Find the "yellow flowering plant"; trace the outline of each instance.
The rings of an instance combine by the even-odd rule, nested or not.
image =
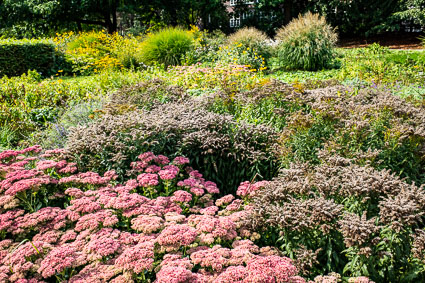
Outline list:
[[[243,65],[249,68],[249,70],[253,72],[258,71],[263,71],[267,69],[266,65],[266,61],[264,57],[255,50],[249,47],[246,47],[242,44],[238,42],[234,42],[234,43],[228,46],[221,47],[218,53],[218,62],[221,64],[234,64]]]
[[[54,41],[57,45],[66,55],[68,59],[73,65],[72,71],[76,73],[86,75],[99,72],[103,70],[128,68],[139,65],[140,60],[138,54],[140,54],[141,47],[139,39],[135,37],[124,37],[116,33],[111,35],[98,31],[92,31],[76,34],[72,32],[57,35]]]

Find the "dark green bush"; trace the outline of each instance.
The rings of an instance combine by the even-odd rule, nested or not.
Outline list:
[[[8,39],[6,40],[0,40],[0,77],[5,76],[19,76],[25,73],[29,70],[35,70],[45,77],[53,74],[60,68],[60,64],[64,64],[65,62],[62,56],[56,51],[54,43],[46,40],[16,40]]]

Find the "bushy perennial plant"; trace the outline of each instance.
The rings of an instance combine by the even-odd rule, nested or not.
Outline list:
[[[174,160],[149,152],[141,153],[128,170],[132,178],[122,185],[116,181],[117,175],[113,170],[102,175],[92,172],[79,172],[75,164],[59,158],[63,150],[59,149],[42,152],[38,145],[19,151],[8,150],[0,154],[0,282],[40,282],[47,281],[90,282],[94,280],[102,280],[110,282],[282,282],[306,282],[297,275],[297,270],[290,258],[282,257],[273,248],[256,246],[253,242],[259,235],[245,228],[243,221],[251,212],[250,206],[245,206],[241,200],[229,195],[214,201],[214,196],[220,192],[213,182],[205,180],[199,172],[187,166],[189,159],[177,156]]]
[[[362,166],[357,165],[351,160],[321,151],[320,156],[322,163],[316,166],[306,163],[292,163],[288,169],[283,169],[280,175],[268,184],[248,194],[241,194],[253,207],[250,223],[261,234],[260,228],[264,229],[262,240],[269,245],[278,245],[285,254],[293,259],[303,274],[312,276],[329,272],[336,272],[342,275],[355,276],[366,275],[377,282],[410,280],[419,281],[424,280],[422,249],[423,242],[425,198],[424,187],[407,183],[388,170],[377,171],[368,165]]]
[[[125,173],[121,168],[126,168],[137,156],[139,151],[148,151],[161,152],[174,157],[176,153],[187,155],[192,161],[191,165],[207,173],[206,177],[217,182],[221,186],[224,193],[233,193],[240,182],[249,179],[256,178],[256,180],[271,178],[277,169],[276,164],[277,160],[274,153],[277,145],[277,136],[273,130],[265,126],[255,126],[241,122],[237,123],[229,116],[221,115],[204,110],[201,104],[193,101],[170,103],[158,105],[150,111],[138,110],[119,115],[106,114],[96,121],[88,125],[71,129],[67,145],[68,154],[83,168],[105,172],[112,169],[116,170],[120,177],[126,178]]]

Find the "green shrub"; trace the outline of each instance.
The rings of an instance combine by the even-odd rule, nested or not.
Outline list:
[[[35,70],[40,73],[45,77],[53,74],[60,68],[60,64],[64,62],[61,54],[56,51],[54,42],[46,40],[24,40],[2,39],[0,42],[0,77],[5,76],[19,76],[25,73],[29,70]]]
[[[162,64],[166,67],[173,65],[180,65],[186,52],[190,51],[193,47],[193,36],[189,32],[179,28],[167,28],[156,33],[149,35],[142,44],[141,57],[144,63],[148,65]]]
[[[140,67],[142,64],[140,57],[141,40],[137,37],[131,36],[122,36],[116,33],[111,35],[104,32],[93,31],[75,34],[71,32],[59,34],[54,40],[59,49],[66,54],[68,59],[72,64],[72,72],[78,74],[87,75],[105,70]]]
[[[327,24],[324,17],[309,12],[293,20],[286,26],[281,29],[277,32],[276,39],[279,40],[278,51],[278,55],[280,63],[285,69],[317,70],[328,67],[334,57],[333,49],[337,40],[337,35],[332,27]]]
[[[4,123],[0,128],[0,151],[8,149],[11,149],[15,141],[16,137],[16,131],[14,130],[6,124]]]

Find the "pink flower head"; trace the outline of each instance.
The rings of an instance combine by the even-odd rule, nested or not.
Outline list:
[[[117,175],[115,170],[110,170],[104,173],[104,177],[105,177],[111,180],[116,180],[118,177],[118,175]]]
[[[30,179],[26,179],[20,180],[14,183],[13,184],[8,190],[6,190],[5,194],[10,195],[16,195],[17,193],[31,189],[38,189],[41,185],[45,184],[49,184],[51,182],[49,177],[45,176],[47,177],[39,177]]]
[[[177,167],[173,165],[169,165],[167,166],[166,166],[161,170],[158,173],[158,174],[162,180],[170,180],[174,179],[177,175],[179,171],[178,167]]]
[[[244,181],[246,182],[242,182],[238,188],[236,194],[243,197],[248,196],[253,196],[254,193],[259,189],[264,187],[268,185],[270,183],[267,181],[262,181],[252,184],[248,181]]]
[[[190,172],[189,175],[189,176],[197,179],[201,179],[203,176],[198,170],[194,170]]]
[[[136,273],[140,273],[146,271],[152,270],[154,261],[154,241],[146,241],[140,243],[135,246],[130,247],[125,250],[116,260],[115,265],[122,268],[126,270],[132,270]]]
[[[230,203],[234,200],[234,196],[232,194],[228,194],[230,195],[227,195],[223,197],[216,200],[215,204],[218,206],[224,206]]]
[[[160,217],[156,216],[141,215],[131,220],[131,228],[137,231],[140,231],[146,234],[150,234],[159,230],[163,227],[164,220]]]
[[[204,185],[206,190],[207,190],[207,192],[211,194],[215,194],[219,193],[219,190],[216,184],[215,183],[210,181],[206,181]]]
[[[18,155],[19,153],[19,152],[12,150],[7,150],[0,153],[0,161],[10,159]]]
[[[76,164],[77,163],[68,163],[67,165],[59,170],[59,173],[64,174],[72,174],[78,171]]]
[[[52,160],[42,160],[44,161],[39,161],[36,166],[36,169],[40,170],[44,170],[52,168],[55,168],[57,166],[57,162]]]
[[[40,145],[35,145],[24,149],[18,152],[21,154],[29,153],[30,152],[37,153],[41,152],[42,148]]]
[[[146,173],[156,173],[160,171],[161,169],[162,168],[156,165],[150,165],[152,166],[148,166],[145,170]]]
[[[190,282],[194,282],[192,279],[192,275],[193,275],[191,271],[183,267],[166,266],[161,268],[161,269],[157,274],[157,279],[154,283],[179,283]]]
[[[216,206],[211,206],[200,210],[200,213],[204,215],[215,215],[215,213],[220,209]]]
[[[158,164],[162,165],[169,164],[170,162],[170,160],[168,159],[169,158],[163,155],[158,155],[157,157],[156,155],[155,162]]]
[[[41,262],[38,271],[44,278],[48,278],[56,274],[60,273],[67,268],[76,267],[84,264],[87,262],[85,254],[69,244],[65,244],[65,245],[57,247],[50,251],[47,255]]]
[[[173,161],[173,163],[177,165],[181,165],[188,164],[190,162],[188,158],[180,156],[176,157]]]
[[[143,162],[148,163],[156,158],[156,156],[151,152],[147,152],[140,154],[138,157],[139,160]]]
[[[214,281],[214,283],[233,283],[246,282],[244,281],[248,274],[245,267],[243,266],[230,266],[223,272],[219,274],[219,275]]]
[[[297,270],[290,259],[285,257],[273,256],[262,257],[258,256],[258,257],[251,259],[247,264],[246,269],[248,274],[246,279],[250,282],[288,282],[289,278],[297,274]]]
[[[192,199],[192,194],[191,194],[186,191],[182,190],[179,190],[174,192],[172,198],[171,196],[171,201],[175,202],[186,203],[190,202]]]
[[[90,236],[90,240],[84,248],[84,250],[90,260],[99,260],[104,257],[114,255],[118,250],[122,246],[119,240],[120,232],[119,230],[114,230],[111,228],[104,228],[99,231],[95,233]]]
[[[139,175],[138,175],[137,179],[140,185],[144,187],[150,187],[158,185],[158,176],[157,174],[147,173],[143,173]]]
[[[190,189],[190,193],[191,191],[194,195],[198,196],[202,196],[204,194],[204,190],[202,188],[193,187],[191,188]]]
[[[160,234],[157,239],[158,244],[166,248],[170,248],[170,250],[177,250],[181,246],[187,246],[194,242],[198,234],[195,228],[189,226],[184,224],[174,224],[176,225],[171,225],[164,229]]]

